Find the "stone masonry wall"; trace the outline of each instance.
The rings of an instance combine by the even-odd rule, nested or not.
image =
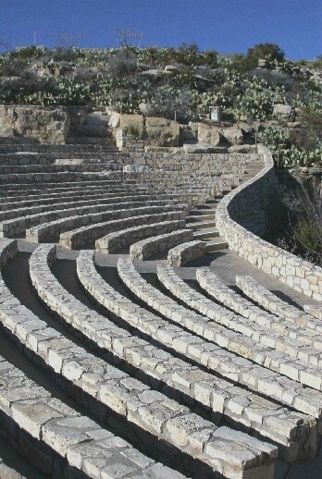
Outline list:
[[[227,241],[230,248],[252,264],[266,273],[275,277],[292,288],[316,300],[322,300],[322,269],[276,246],[269,243],[258,236],[265,233],[274,220],[274,210],[277,206],[276,199],[278,195],[278,185],[275,177],[273,160],[269,150],[261,145],[258,145],[258,152],[263,158],[265,166],[256,177],[224,197],[218,206],[216,214],[216,224],[221,234]]]

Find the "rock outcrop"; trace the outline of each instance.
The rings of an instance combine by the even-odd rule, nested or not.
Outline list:
[[[47,109],[41,107],[29,106],[12,106],[0,105],[0,136],[4,137],[17,136],[36,139],[41,143],[64,143],[69,132],[70,120],[65,108],[59,107]]]

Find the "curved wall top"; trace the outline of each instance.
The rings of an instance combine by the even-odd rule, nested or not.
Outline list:
[[[300,258],[264,240],[260,236],[265,235],[274,225],[274,218],[278,218],[279,204],[278,184],[275,176],[273,159],[269,150],[262,145],[258,145],[258,152],[264,162],[264,167],[257,175],[224,197],[218,206],[216,213],[216,225],[221,234],[227,241],[231,249],[254,266],[268,274],[272,275],[292,288],[316,300],[322,300],[322,268]]]

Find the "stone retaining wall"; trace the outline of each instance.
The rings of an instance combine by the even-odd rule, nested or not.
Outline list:
[[[274,163],[269,150],[262,145],[258,145],[258,151],[265,163],[265,167],[251,180],[224,197],[218,206],[216,213],[216,225],[222,236],[227,240],[229,247],[249,262],[266,273],[275,277],[292,288],[316,300],[322,300],[322,269],[264,240],[260,236],[264,236],[274,224],[279,206],[278,200],[279,196],[278,185],[274,171]]]

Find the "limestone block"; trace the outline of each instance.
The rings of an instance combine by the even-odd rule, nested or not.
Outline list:
[[[230,128],[225,128],[221,131],[224,137],[227,142],[233,145],[240,145],[244,142],[244,137],[242,129],[235,127],[228,127]]]
[[[62,107],[50,108],[46,109],[38,106],[32,106],[0,105],[0,136],[20,136],[28,138],[33,138],[42,143],[64,143],[69,131],[70,124],[70,120],[66,110]]]
[[[220,143],[222,139],[222,135],[221,130],[217,127],[204,123],[199,122],[201,123],[198,123],[198,141],[201,143],[210,144],[214,146],[218,146]]]
[[[142,138],[143,137],[144,127],[144,118],[142,115],[134,114],[120,114],[119,119],[119,128],[125,133],[129,135],[132,135],[138,138]]]
[[[159,117],[147,117],[145,122],[146,132],[147,139],[150,144],[158,146],[178,146],[180,137],[180,126],[178,122]]]

